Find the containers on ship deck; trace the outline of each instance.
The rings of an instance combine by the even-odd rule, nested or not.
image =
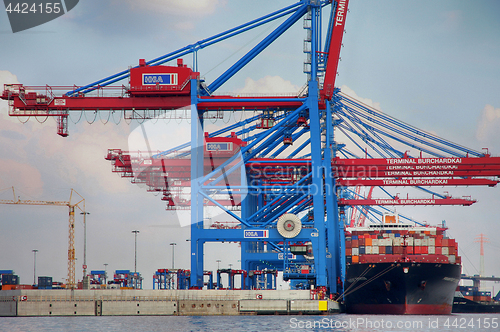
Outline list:
[[[406,259],[422,262],[431,262],[457,264],[461,264],[461,258],[458,254],[458,245],[454,239],[447,238],[443,234],[443,229],[436,228],[424,229],[426,227],[409,227],[406,229],[375,229],[359,228],[359,230],[353,228],[346,232],[346,263],[353,264],[365,262],[390,261],[400,261]]]

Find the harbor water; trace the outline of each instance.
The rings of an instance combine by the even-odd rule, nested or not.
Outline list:
[[[163,316],[125,316],[59,317],[0,317],[0,331],[118,331],[122,332],[133,331],[214,331],[253,331],[257,332],[268,331],[280,332],[291,331],[357,331],[361,332],[386,331],[477,331],[494,332],[500,330],[500,314],[467,314],[436,316],[429,315],[413,316],[373,315],[355,315],[340,314],[336,315],[312,316],[303,315],[297,316]]]

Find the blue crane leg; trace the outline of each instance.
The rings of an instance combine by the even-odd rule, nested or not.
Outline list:
[[[311,62],[311,79],[308,83],[309,88],[308,92],[307,105],[309,109],[310,125],[312,181],[311,192],[313,199],[314,226],[317,230],[317,236],[311,238],[313,248],[315,269],[316,273],[316,286],[327,286],[326,273],[326,245],[325,222],[324,195],[323,194],[324,190],[323,179],[324,169],[322,165],[321,137],[320,118],[320,113],[318,105],[318,83],[316,79],[317,73],[316,68],[317,62],[316,51],[318,51],[317,38],[317,34],[318,28],[316,19],[319,8],[311,5],[312,17],[312,30],[313,32],[311,44],[311,51],[313,55]]]
[[[330,293],[341,292],[336,286],[337,278],[341,276],[341,269],[340,254],[343,249],[344,242],[340,241],[339,217],[338,205],[335,187],[335,180],[332,175],[332,169],[330,160],[332,159],[332,151],[331,147],[334,145],[333,136],[334,135],[332,119],[332,111],[330,103],[326,103],[326,136],[327,144],[324,153],[324,159],[323,164],[326,171],[325,174],[326,200],[327,222],[327,246],[329,254],[327,258],[327,268],[328,284],[330,289]]]
[[[190,286],[203,288],[203,247],[204,241],[202,240],[203,214],[203,197],[200,192],[201,188],[197,180],[203,177],[203,146],[204,141],[203,134],[203,120],[197,108],[197,81],[193,79],[191,82],[191,98],[192,102],[191,119],[191,206],[191,271]]]

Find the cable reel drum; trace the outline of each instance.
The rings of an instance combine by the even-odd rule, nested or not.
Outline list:
[[[281,216],[278,220],[277,225],[277,229],[280,235],[286,238],[293,238],[299,235],[302,228],[302,224],[300,219],[297,215],[288,213]]]

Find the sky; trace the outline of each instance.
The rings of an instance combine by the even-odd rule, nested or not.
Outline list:
[[[500,3],[496,1],[441,1],[351,0],[336,85],[398,119],[475,150],[486,148],[493,156],[500,156]],[[130,134],[136,125],[123,122],[117,125],[103,118],[90,116],[77,123],[78,115],[70,119],[70,136],[65,139],[56,135],[56,125],[52,118],[41,124],[34,118],[24,124],[9,116],[6,101],[0,102],[0,199],[11,199],[11,185],[22,199],[68,200],[72,188],[86,199],[87,219],[87,263],[90,270],[101,270],[108,263],[107,270],[134,269],[134,230],[139,230],[137,241],[137,268],[145,279],[145,288],[152,288],[152,276],[156,269],[171,266],[172,248],[169,243],[175,242],[175,266],[189,269],[189,229],[180,227],[159,198],[111,172],[111,164],[103,158],[109,148],[127,149]],[[138,64],[139,58],[152,59],[289,5],[292,1],[192,0],[125,0],[91,1],[82,1],[68,14],[38,27],[12,34],[5,11],[0,14],[0,84],[13,83],[66,86],[88,84]],[[12,269],[21,277],[21,283],[31,283],[33,278],[33,249],[37,249],[37,274],[50,276],[61,282],[67,275],[68,216],[66,207],[17,206],[0,205],[0,269]],[[448,234],[459,241],[465,274],[477,274],[479,269],[479,244],[473,241],[482,232],[490,239],[485,246],[485,275],[500,275],[499,240],[500,188],[434,188],[439,192],[447,191],[455,197],[471,196],[479,201],[471,207],[430,207],[404,208],[403,213],[435,225],[445,219],[450,228]],[[302,48],[305,33],[300,21],[221,88],[219,92],[296,92],[307,82],[302,68],[305,57]],[[197,67],[209,84],[279,23],[271,24],[199,51]],[[205,259],[205,269],[216,270],[218,258],[222,267],[238,266],[237,245],[207,244]],[[83,218],[77,213],[76,243],[77,257],[76,279],[82,278],[83,248]],[[172,124],[164,124],[165,140],[175,141]],[[185,63],[192,66],[192,57],[184,57]]]

